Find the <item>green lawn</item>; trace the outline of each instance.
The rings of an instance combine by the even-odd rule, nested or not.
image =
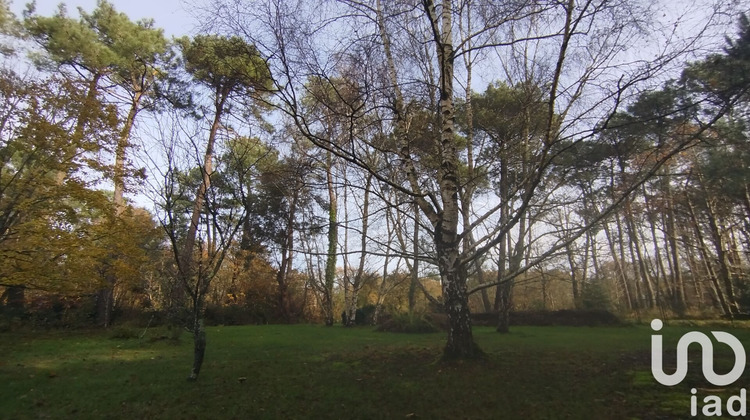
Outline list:
[[[0,333],[0,417],[11,419],[36,418],[238,418],[309,418],[364,419],[565,418],[687,418],[691,386],[725,397],[750,382],[747,375],[732,389],[720,391],[706,385],[691,357],[691,372],[687,380],[672,389],[657,384],[650,375],[650,330],[647,326],[608,328],[568,327],[516,327],[510,335],[499,335],[489,328],[475,328],[476,340],[489,356],[484,361],[444,363],[439,359],[445,334],[410,335],[374,332],[370,329],[293,325],[289,326],[209,327],[207,357],[198,383],[187,382],[192,352],[190,336],[184,333],[180,344],[147,340],[157,332],[149,332],[144,339],[109,339],[107,333],[54,332]],[[666,349],[673,349],[677,337],[691,329],[684,327],[664,327]],[[719,329],[731,332],[750,346],[750,331],[725,327]],[[717,356],[719,367],[733,363],[724,351]]]

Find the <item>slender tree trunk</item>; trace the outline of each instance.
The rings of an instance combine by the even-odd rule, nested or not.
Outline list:
[[[660,308],[663,306],[662,297],[662,292],[661,279],[664,282],[670,301],[674,301],[677,291],[676,287],[672,284],[670,285],[670,278],[667,274],[660,246],[656,231],[656,223],[654,219],[650,220],[650,227],[651,239],[653,248],[656,267],[654,268],[656,300]],[[673,307],[675,305],[669,305]]]
[[[499,319],[496,331],[502,333],[510,333],[510,312],[513,306],[513,291],[515,283],[515,278],[505,279],[501,286]],[[509,259],[509,271],[513,273],[519,270],[525,257],[525,240],[527,228],[526,218],[522,216],[519,220],[518,239],[513,249],[512,254]],[[508,235],[508,249],[511,249],[510,238]]]
[[[731,264],[727,250],[726,243],[718,223],[717,217],[710,199],[706,198],[706,204],[707,218],[713,243],[717,258],[718,266],[718,273],[720,281],[723,284],[726,295],[726,303],[731,311],[726,315],[732,315],[739,312],[738,306],[736,302],[736,295],[731,270]]]
[[[630,291],[629,283],[623,265],[623,260],[618,255],[615,244],[615,238],[613,238],[609,224],[605,222],[603,223],[603,227],[607,241],[616,269],[618,279],[621,283],[626,305],[628,310],[633,310],[634,306]],[[618,217],[616,213],[614,217]]]
[[[187,234],[181,251],[175,250],[178,261],[178,275],[177,281],[171,292],[170,328],[177,332],[182,326],[182,314],[185,308],[185,298],[188,293],[193,297],[193,307],[192,325],[194,340],[194,365],[189,380],[196,380],[202,364],[206,344],[202,318],[203,310],[202,274],[201,270],[194,270],[193,257],[200,216],[204,209],[205,195],[210,185],[210,177],[213,171],[213,157],[215,143],[224,109],[224,105],[229,93],[226,89],[217,88],[214,100],[215,110],[214,118],[209,132],[209,136],[206,148],[203,167],[201,168],[202,180],[197,189]],[[195,279],[195,289],[191,290],[191,279]],[[173,247],[178,247],[177,243],[173,243]]]
[[[188,380],[193,381],[197,380],[204,360],[207,341],[206,340],[206,334],[204,326],[203,313],[202,309],[203,305],[199,298],[194,301],[192,329],[193,328],[194,353],[193,364]]]
[[[432,28],[432,33],[438,59],[440,107],[440,125],[441,131],[438,148],[440,165],[437,176],[440,206],[435,202],[430,203],[424,198],[410,151],[405,121],[405,109],[402,95],[398,86],[398,79],[379,0],[376,4],[378,15],[378,24],[385,52],[389,76],[395,89],[396,135],[399,145],[403,168],[421,211],[426,215],[433,227],[437,264],[441,277],[444,303],[450,327],[444,357],[448,359],[476,358],[483,353],[474,342],[469,312],[466,271],[460,259],[461,239],[458,233],[458,226],[460,210],[459,201],[460,182],[459,177],[458,152],[454,131],[455,109],[453,100],[454,66],[455,57],[453,48],[452,21],[453,8],[450,0],[444,0],[439,10],[431,0],[423,0],[422,6]]]
[[[575,256],[573,251],[572,244],[568,244],[565,248],[567,258],[570,269],[570,278],[571,282],[574,305],[576,309],[580,309],[581,303],[581,298],[579,288],[578,274],[578,269],[575,260]]]
[[[594,271],[594,278],[597,279],[600,277],[601,270],[599,262],[598,252],[598,248],[596,238],[593,234],[590,244],[591,250],[591,257],[593,265]]]
[[[665,180],[665,187],[667,198],[667,211],[665,216],[666,238],[666,242],[671,262],[673,282],[676,288],[675,308],[679,313],[687,308],[687,302],[680,258],[679,257],[679,249],[677,239],[676,219],[674,198],[669,179]]]
[[[415,203],[414,210],[413,243],[413,257],[414,255],[410,276],[410,280],[408,292],[408,308],[409,314],[413,314],[416,306],[416,291],[418,287],[419,279],[419,256],[420,252],[419,245],[419,235],[420,231],[419,222],[419,208]]]
[[[500,216],[502,220],[507,220],[509,215],[509,202],[508,170],[506,160],[502,158],[500,170],[500,183],[499,187],[500,191],[500,198],[503,202],[500,212]],[[503,233],[498,244],[498,263],[497,270],[498,282],[505,278],[506,268],[506,263],[508,259],[507,233]],[[496,289],[494,306],[494,310],[500,312],[502,303],[507,301],[507,295],[504,299],[503,294],[508,293],[504,289],[505,286],[499,284]],[[505,157],[505,151],[502,156]]]
[[[115,162],[113,184],[114,182],[114,198],[115,212],[118,217],[125,208],[124,196],[125,184],[125,172],[127,148],[129,148],[131,133],[134,126],[135,120],[140,108],[140,104],[143,94],[141,91],[135,93],[132,99],[130,108],[118,140],[115,153]]]
[[[500,333],[510,333],[510,312],[512,301],[512,281],[508,279],[504,279],[498,286],[499,294],[496,299],[498,300],[499,307],[498,314],[498,324],[495,330]],[[499,283],[501,280],[499,277],[498,279]]]
[[[324,285],[325,291],[323,295],[323,300],[325,323],[326,327],[334,325],[333,297],[333,290],[336,271],[338,233],[337,212],[337,197],[333,180],[333,163],[332,154],[328,151],[326,172],[327,186],[329,198],[328,227],[328,247],[325,271]]]
[[[726,296],[719,283],[719,281],[711,263],[711,259],[698,221],[694,206],[689,196],[687,198],[687,205],[698,244],[698,245],[704,265],[704,267],[708,275],[716,297],[724,314],[728,316],[732,316],[732,311],[731,306]]]
[[[370,198],[373,176],[369,173],[366,177],[362,209],[360,244],[360,257],[358,266],[351,283],[351,289],[348,303],[347,314],[347,326],[356,326],[356,314],[358,307],[358,301],[359,293],[363,285],[365,278],[364,272],[365,268],[365,262],[367,254],[367,247],[369,227],[369,214]]]
[[[289,205],[289,213],[286,221],[286,225],[284,243],[281,250],[281,262],[276,277],[278,288],[278,301],[279,309],[284,320],[289,323],[293,320],[290,306],[290,302],[288,280],[292,270],[292,263],[294,256],[294,222],[296,217],[297,205],[299,194],[299,190],[295,188],[292,192],[292,196]]]
[[[193,275],[192,266],[193,256],[197,232],[203,210],[205,199],[205,195],[210,185],[210,178],[213,172],[213,158],[216,139],[218,131],[221,125],[221,119],[223,115],[225,102],[228,97],[229,92],[221,89],[217,89],[215,101],[215,112],[213,121],[209,132],[209,136],[206,148],[203,167],[201,169],[202,181],[198,187],[193,205],[191,216],[190,223],[181,254],[180,274],[186,282]],[[178,292],[177,298],[179,302],[183,301],[184,292]]]
[[[587,230],[584,236],[584,245],[583,249],[584,253],[581,266],[582,273],[581,278],[582,286],[584,286],[588,279],[589,275],[589,267],[590,247],[591,237],[590,230]]]
[[[374,312],[372,321],[373,325],[377,325],[381,314],[386,295],[386,291],[388,274],[388,266],[390,262],[390,254],[388,246],[386,249],[386,253],[384,257],[384,261],[381,282],[379,286],[376,298],[375,310]],[[391,237],[390,231],[388,231],[389,237],[389,244]],[[388,219],[386,216],[386,221],[388,224]],[[390,229],[390,226],[387,226],[387,229]]]
[[[373,324],[377,325],[381,315],[387,292],[387,286],[388,272],[391,255],[390,251],[395,229],[398,229],[398,223],[393,222],[393,210],[391,207],[387,207],[385,216],[387,239],[381,281],[377,291],[375,309],[373,316]]]
[[[698,307],[702,307],[704,303],[704,289],[698,279],[701,273],[697,259],[692,250],[698,247],[692,244],[692,238],[683,232],[681,238],[684,245],[685,253],[687,261],[687,269],[690,274],[693,291],[697,300]],[[685,287],[684,290],[686,297],[686,308],[688,307],[687,290]],[[705,273],[705,277],[709,274]]]

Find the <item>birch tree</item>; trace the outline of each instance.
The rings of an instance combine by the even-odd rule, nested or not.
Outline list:
[[[661,6],[636,2],[561,2],[513,3],[434,1],[411,2],[345,1],[318,3],[228,0],[217,2],[215,7],[212,21],[260,45],[269,61],[277,88],[274,105],[310,142],[343,160],[360,167],[409,198],[428,222],[427,230],[434,254],[426,257],[441,275],[443,304],[451,324],[444,353],[446,358],[473,358],[482,355],[473,340],[467,295],[512,279],[565,247],[565,243],[583,236],[590,225],[581,227],[564,241],[553,243],[537,257],[514,262],[503,278],[467,289],[468,268],[504,242],[537,199],[552,192],[541,188],[554,159],[567,146],[597,138],[598,133],[609,128],[608,121],[637,89],[648,86],[674,62],[697,47],[697,37],[675,38],[658,30],[672,24],[648,19]],[[456,130],[456,84],[465,74],[460,59],[474,51],[492,51],[502,63],[514,48],[533,58],[534,70],[543,82],[544,128],[520,189],[509,192],[513,199],[509,215],[501,211],[508,203],[496,203],[486,197],[471,195],[473,210],[467,226],[463,218],[461,197],[470,183],[465,172],[468,147]],[[319,134],[314,121],[308,120],[301,103],[309,77],[333,79],[342,75],[340,63],[353,54],[357,54],[359,86],[365,101],[361,112],[382,111],[377,117],[390,125],[387,137],[356,138],[356,143],[343,145]],[[614,202],[589,222],[595,224],[649,178],[667,160],[695,139],[695,135],[667,150],[615,197]],[[633,62],[627,56],[646,43],[659,46],[657,56]],[[470,32],[457,29],[468,7],[473,9]],[[365,158],[375,150],[385,157],[377,164]],[[430,117],[418,124],[423,109]],[[707,27],[717,22],[710,16]],[[471,244],[462,245],[474,234]],[[494,71],[489,63],[484,71]],[[475,203],[484,202],[480,210]]]

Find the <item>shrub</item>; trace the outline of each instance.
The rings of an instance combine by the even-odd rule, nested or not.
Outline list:
[[[620,319],[612,313],[605,310],[560,310],[556,311],[519,311],[511,312],[509,316],[511,326],[610,326],[621,325]],[[482,313],[472,314],[472,324],[478,326],[489,326],[496,327],[498,323],[498,314],[493,312],[488,313]]]
[[[417,314],[402,313],[386,318],[376,329],[376,331],[384,332],[407,333],[432,333],[441,331],[441,329],[429,320],[430,316]]]
[[[225,326],[235,325],[268,324],[271,318],[265,311],[243,305],[229,304],[231,305],[211,305],[206,308],[205,317],[206,325],[227,325]]]
[[[373,319],[376,308],[376,305],[372,304],[368,304],[357,310],[356,321],[357,325],[369,325],[373,324]]]
[[[138,338],[139,334],[137,330],[133,327],[123,325],[117,326],[112,329],[109,334],[109,339],[129,339]]]
[[[94,325],[95,317],[95,302],[88,296],[73,297],[48,294],[44,294],[31,299],[27,309],[29,314],[28,319],[31,324],[35,327],[46,328],[86,328]]]
[[[609,296],[602,282],[591,282],[585,284],[585,286],[581,292],[580,305],[581,309],[594,311],[598,310],[603,311],[608,311],[613,307]]]

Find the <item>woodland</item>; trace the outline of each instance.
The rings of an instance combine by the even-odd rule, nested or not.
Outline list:
[[[392,322],[409,325],[445,323],[444,359],[482,358],[483,350],[475,343],[471,319],[481,313],[500,332],[508,332],[516,311],[608,311],[622,318],[745,318],[750,308],[750,22],[741,2],[657,2],[634,0],[552,0],[499,2],[479,0],[205,0],[194,5],[202,25],[196,35],[170,39],[150,20],[134,21],[104,0],[92,10],[39,15],[31,3],[21,17],[11,13],[7,0],[0,0],[0,331],[34,328],[110,328],[127,322],[189,330],[195,351],[190,379],[198,379],[206,347],[206,325],[314,323],[351,326]]]

